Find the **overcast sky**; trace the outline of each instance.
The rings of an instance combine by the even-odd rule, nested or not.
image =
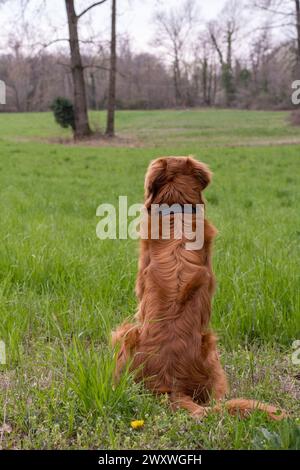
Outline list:
[[[154,36],[154,26],[152,21],[154,13],[159,9],[169,9],[178,7],[179,4],[184,4],[184,0],[166,0],[162,1],[156,0],[122,0],[119,2],[125,6],[120,8],[120,12],[119,23],[121,28],[132,34],[136,43],[136,47],[140,49],[146,49]],[[199,19],[207,20],[216,17],[226,2],[226,0],[195,0],[199,10]]]
[[[8,38],[12,39],[9,43],[14,44],[16,39],[20,40],[26,53],[26,44],[35,44],[38,48],[43,44],[48,43],[58,38],[68,38],[65,5],[65,0],[4,0],[4,6],[0,7],[0,52],[7,51]],[[131,42],[131,49],[137,52],[147,51],[160,54],[158,50],[153,48],[153,41],[155,37],[155,26],[153,20],[154,14],[160,10],[168,11],[182,7],[187,0],[117,0],[117,7],[118,13],[117,30],[119,35],[129,35]],[[110,16],[111,0],[107,0],[104,4],[94,8],[80,19],[80,39],[93,39],[99,43],[110,40]],[[261,22],[269,18],[269,14],[250,11],[244,8],[242,21],[243,27],[243,39],[236,43],[236,48],[241,48],[242,54],[253,39],[253,31]],[[216,18],[223,8],[227,0],[194,0],[197,11],[198,24],[195,32],[200,30],[208,20]],[[77,14],[94,2],[94,0],[74,0]],[[271,32],[273,40],[279,40],[286,36],[286,32],[279,28],[274,28]],[[68,42],[60,42],[50,46],[49,51],[62,50],[68,52]],[[25,22],[29,25],[27,38],[22,27]],[[22,2],[28,5],[23,16],[21,6]],[[239,0],[244,2],[251,5],[251,0]],[[292,28],[292,35],[294,38],[294,28]],[[82,50],[86,46],[81,43]]]
[[[151,41],[154,37],[155,28],[153,24],[153,16],[156,11],[162,9],[166,10],[180,6],[184,4],[186,0],[118,0],[118,33],[129,33],[132,40],[132,45],[135,50],[139,52],[151,49]],[[41,8],[38,14],[32,12],[44,2],[42,0],[31,0],[29,9],[27,8],[25,17],[28,22],[33,23],[37,26],[36,30],[41,30],[54,38],[65,34],[66,17],[64,0],[44,0],[46,4],[46,8]],[[89,14],[81,19],[81,34],[88,36],[90,27],[96,35],[101,34],[102,39],[109,38],[110,24],[109,18],[110,10],[110,1],[104,4],[94,8]],[[21,11],[20,4],[23,0],[8,0],[2,10],[0,16],[0,42],[2,42],[2,48],[8,35],[17,33],[20,22],[20,18]],[[226,0],[195,0],[199,13],[199,22],[207,20],[216,17],[226,2]],[[75,0],[75,5],[78,13],[92,2],[85,0]]]

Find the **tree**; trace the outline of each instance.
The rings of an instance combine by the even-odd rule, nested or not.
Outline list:
[[[200,85],[201,86],[197,86],[197,95],[201,94],[200,102],[206,106],[213,104],[215,97],[215,91],[216,69],[215,49],[211,43],[210,37],[207,31],[203,31],[199,36],[195,46],[194,61],[195,72],[194,73],[195,78]]]
[[[109,81],[108,98],[107,117],[106,136],[113,137],[115,132],[114,128],[115,116],[116,89],[116,65],[117,61],[116,48],[116,0],[112,0],[111,21],[111,33],[110,56],[110,62]]]
[[[296,14],[296,23],[297,41],[297,50],[298,54],[297,56],[298,66],[300,63],[300,2],[299,0],[295,0]]]
[[[254,0],[254,8],[259,9],[268,13],[272,18],[273,23],[271,26],[276,29],[281,28],[292,28],[295,32],[294,40],[295,44],[295,48],[294,48],[296,60],[296,64],[298,72],[300,71],[300,0]]]
[[[300,0],[255,0],[254,5],[255,8],[267,12],[272,20],[271,27],[277,29],[279,28],[287,30],[291,28],[294,31],[293,36],[295,64],[294,71],[297,75],[300,73]],[[300,112],[298,108],[291,114],[290,121],[291,123],[297,125],[300,121]]]
[[[196,19],[196,12],[194,0],[186,0],[182,7],[176,10],[172,10],[168,12],[164,11],[157,12],[154,18],[155,23],[157,28],[155,44],[159,47],[163,47],[167,52],[171,59],[175,102],[176,107],[184,104],[184,96],[182,84],[182,72],[184,55],[188,40],[191,39],[192,32]]]
[[[91,133],[88,119],[87,102],[84,75],[84,69],[80,49],[78,31],[78,21],[89,11],[93,8],[104,3],[107,0],[102,0],[91,4],[80,13],[76,14],[74,3],[74,0],[65,0],[68,21],[69,39],[71,58],[71,67],[74,89],[74,102],[75,124],[75,132],[74,134],[75,138],[81,138],[88,137]]]
[[[231,106],[235,97],[235,88],[233,70],[233,46],[237,38],[237,34],[240,28],[241,16],[241,3],[236,0],[228,0],[221,12],[220,16],[217,20],[211,21],[208,25],[208,30],[212,44],[214,47],[218,56],[221,68],[221,74],[222,84],[225,94],[225,98],[226,106]]]

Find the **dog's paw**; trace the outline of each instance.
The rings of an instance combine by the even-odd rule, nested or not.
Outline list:
[[[197,421],[202,421],[208,414],[209,410],[208,408],[200,407],[199,405],[199,409],[191,413],[192,417]]]

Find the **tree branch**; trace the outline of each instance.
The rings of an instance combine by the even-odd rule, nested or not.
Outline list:
[[[34,44],[40,46],[43,48],[45,48],[49,47],[54,44],[61,42],[69,42],[69,38],[60,38],[53,40],[47,43],[40,43]]]
[[[255,8],[263,10],[275,15],[288,16],[294,16],[294,13],[290,12],[273,9],[272,7],[265,5],[261,4],[261,3],[256,1],[253,6]]]
[[[221,50],[219,46],[216,38],[213,32],[210,32],[211,39],[214,46],[219,56],[220,62],[222,66],[224,62],[223,58],[223,55]]]
[[[95,2],[85,9],[79,14],[77,15],[77,19],[81,18],[84,15],[90,10],[95,7],[100,5],[106,2],[108,0],[100,0],[102,1]]]
[[[44,50],[45,49],[53,45],[54,44],[61,42],[68,42],[71,40],[68,38],[58,38],[46,43],[37,43],[33,45],[37,46],[41,46]],[[85,39],[87,40],[82,39],[78,42],[82,44],[86,44],[99,45],[92,39]]]
[[[104,66],[93,64],[86,64],[88,65],[84,65],[83,68],[86,69],[92,68],[102,70],[109,72],[110,70],[110,68]],[[124,74],[124,73],[117,70],[116,69],[116,73],[117,73],[122,77],[126,79],[129,79],[130,77],[130,75]]]

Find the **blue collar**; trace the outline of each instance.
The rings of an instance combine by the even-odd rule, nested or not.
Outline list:
[[[166,207],[160,207],[157,209],[157,213],[163,216],[173,215],[178,213],[185,214],[196,214],[198,209],[190,204],[180,205],[182,204],[172,204],[174,205],[164,208]]]

